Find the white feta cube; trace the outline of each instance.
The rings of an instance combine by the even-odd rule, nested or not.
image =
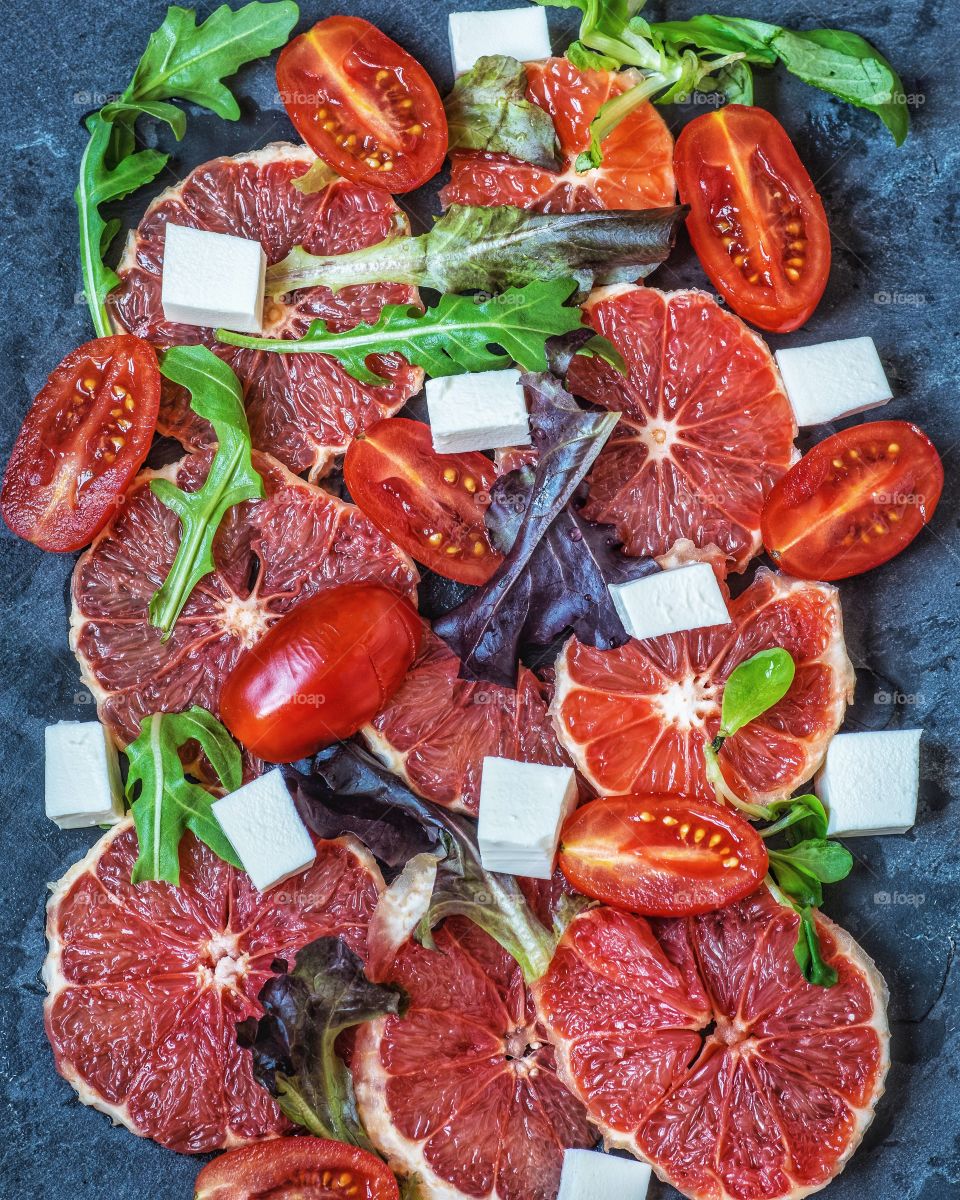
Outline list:
[[[801,347],[776,350],[776,359],[799,427],[823,424],[885,404],[892,398],[892,393],[872,337],[866,336]]]
[[[120,775],[117,751],[100,722],[63,722],[45,728],[45,814],[63,830],[116,823],[124,814],[123,788]]]
[[[836,735],[830,743],[824,763],[816,778],[816,790],[829,814],[828,833],[833,836],[847,837],[905,833],[915,824],[918,800],[920,729],[898,731],[861,732]]]
[[[651,1176],[650,1167],[637,1161],[590,1150],[567,1149],[564,1153],[561,1181],[557,1200],[646,1200]]]
[[[725,599],[710,563],[695,563],[657,572],[625,584],[609,585],[611,598],[627,632],[635,639],[648,639],[679,632],[727,624],[731,622]]]
[[[166,227],[162,276],[161,301],[165,319],[169,322],[212,328],[222,327],[238,332],[257,333],[261,331],[265,288],[266,256],[259,242],[230,235],[194,229],[168,223]]]
[[[425,390],[434,449],[439,453],[456,453],[530,444],[529,420],[519,371],[510,369],[450,376],[427,380]]]
[[[211,809],[256,888],[264,892],[310,866],[316,858],[316,850],[309,832],[299,816],[279,769],[274,769],[214,803]]]
[[[552,51],[545,9],[532,3],[522,8],[488,11],[454,12],[449,16],[449,37],[454,74],[459,75],[470,69],[480,57],[496,55],[510,56],[523,62],[550,58]]]
[[[488,756],[483,759],[479,808],[478,839],[482,864],[486,870],[546,880],[552,877],[561,827],[576,806],[578,795],[575,773],[572,768],[519,762],[504,758]]]

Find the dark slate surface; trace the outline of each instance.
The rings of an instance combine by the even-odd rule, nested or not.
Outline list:
[[[871,115],[850,109],[777,74],[761,80],[760,97],[785,123],[821,191],[833,226],[835,261],[827,296],[806,329],[786,340],[793,344],[870,333],[897,387],[887,414],[920,422],[942,451],[949,476],[945,496],[931,528],[894,564],[842,586],[851,656],[861,671],[864,723],[924,727],[922,803],[918,827],[907,837],[858,841],[856,873],[830,892],[826,910],[859,938],[890,981],[894,1065],[876,1122],[856,1158],[828,1194],[835,1200],[949,1200],[960,1195],[959,975],[954,964],[960,860],[956,822],[958,691],[957,587],[960,581],[957,454],[960,431],[956,302],[960,106],[955,82],[943,67],[955,31],[948,0],[852,2],[814,10],[801,0],[746,0],[727,9],[797,27],[838,23],[868,36],[896,62],[914,99],[914,134],[899,151]],[[46,882],[58,878],[95,840],[94,833],[59,833],[42,815],[42,730],[48,721],[92,718],[93,710],[66,642],[69,562],[18,543],[2,530],[0,708],[2,732],[0,915],[6,966],[0,1023],[3,1120],[1,1192],[51,1200],[191,1196],[196,1164],[111,1127],[105,1117],[80,1105],[55,1073],[42,1027],[42,916]],[[0,64],[6,110],[0,131],[5,173],[0,209],[3,244],[1,442],[5,452],[32,397],[60,356],[91,335],[79,283],[71,196],[82,149],[81,114],[127,81],[148,34],[163,18],[160,0],[62,2],[31,0],[3,25]],[[237,151],[292,133],[276,99],[270,67],[245,72],[238,83],[245,120],[237,127],[200,115],[175,154],[168,183],[214,153]],[[353,0],[349,8],[376,21],[423,59],[444,87],[449,81],[445,22],[456,0]],[[666,287],[705,283],[685,246],[654,281]],[[301,7],[310,22],[336,10],[330,3],[308,2]],[[665,111],[677,129],[698,110],[690,106]],[[686,0],[670,8],[670,16],[691,16],[699,6]],[[432,210],[428,197],[414,202],[420,218]],[[563,29],[563,14],[550,13],[555,33]],[[473,0],[474,5],[497,9],[497,0]]]

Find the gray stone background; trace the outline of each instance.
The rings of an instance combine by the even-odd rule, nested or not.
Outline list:
[[[898,68],[913,99],[913,134],[899,151],[873,115],[849,108],[776,72],[759,77],[758,99],[783,121],[824,198],[834,237],[834,266],[825,299],[805,330],[775,342],[796,345],[867,333],[875,338],[897,393],[884,415],[917,421],[944,456],[948,483],[935,519],[910,550],[885,568],[842,585],[850,653],[861,674],[853,718],[862,725],[924,726],[922,803],[917,828],[906,837],[855,841],[856,868],[850,879],[830,890],[825,909],[858,937],[890,982],[894,1062],[887,1093],[863,1147],[829,1194],[833,1200],[948,1200],[960,1196],[960,973],[955,968],[960,854],[953,797],[958,779],[958,468],[960,417],[957,303],[960,105],[953,61],[960,8],[955,0],[827,3],[822,0],[724,0],[723,10],[799,28],[831,24],[859,31],[880,47]],[[111,1127],[105,1117],[81,1106],[55,1073],[42,1027],[42,917],[47,882],[58,878],[96,840],[94,832],[59,833],[42,813],[42,730],[56,719],[88,719],[94,715],[66,641],[69,558],[46,555],[14,539],[0,529],[0,732],[0,935],[4,966],[0,1014],[1,1194],[75,1200],[190,1197],[197,1164]],[[0,221],[4,265],[0,286],[0,443],[4,457],[31,399],[62,355],[92,335],[80,289],[72,196],[84,140],[80,118],[103,94],[122,89],[165,6],[158,0],[59,2],[4,3],[0,37],[2,183]],[[236,83],[245,118],[236,126],[196,113],[169,166],[174,178],[215,154],[237,152],[293,133],[276,99],[270,63],[243,72]],[[342,6],[376,22],[423,60],[443,89],[450,83],[445,21],[456,0],[352,0]],[[685,242],[653,281],[661,287],[708,286]],[[703,10],[693,0],[657,1],[653,16],[686,17]],[[337,10],[333,3],[306,0],[301,28]],[[406,201],[419,222],[438,209],[427,194]],[[701,110],[690,105],[663,110],[675,130]],[[549,18],[560,47],[572,23],[553,9]],[[508,0],[460,0],[461,7],[501,8]],[[149,198],[136,197],[125,215],[134,222]],[[676,1194],[655,1184],[657,1198]]]

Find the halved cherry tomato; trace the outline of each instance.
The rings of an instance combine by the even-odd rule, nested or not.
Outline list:
[[[373,718],[399,687],[418,650],[424,625],[411,603],[382,585],[356,583],[329,589],[295,607],[240,657],[221,690],[220,714],[229,731],[250,751],[269,762],[292,762],[351,735]]]
[[[414,58],[368,21],[357,17],[337,15],[324,20],[290,42],[280,54],[277,66],[278,92],[295,127],[314,152],[345,179],[401,194],[421,186],[439,171],[447,151],[448,133],[444,105],[430,76]]]
[[[752,893],[759,887],[767,871],[768,858],[765,846],[757,831],[739,814],[714,803],[666,795],[650,796],[636,795],[595,799],[576,811],[562,830],[559,865],[568,882],[588,896],[629,911],[654,916],[689,916],[716,910]]]
[[[489,504],[489,491],[497,478],[493,463],[481,453],[439,454],[433,450],[429,425],[404,418],[386,418],[350,443],[344,462],[344,478],[353,499],[374,524],[417,561],[443,577],[480,586],[494,574],[504,557],[490,545],[483,516]]]
[[[74,551],[88,544],[120,507],[128,484],[147,456],[157,421],[161,382],[155,350],[150,344],[132,335],[94,339],[67,355],[50,376],[28,412],[12,451],[0,494],[0,510],[7,525],[17,535],[48,551]]]
[[[809,318],[823,295],[830,269],[831,255],[829,228],[821,200],[786,131],[770,113],[756,107],[729,105],[694,119],[681,133],[675,149],[675,171],[681,200],[692,208],[686,223],[694,248],[707,276],[737,314],[763,329],[776,332],[796,330]]]
[[[212,1161],[202,1169],[195,1182],[195,1200],[262,1200],[266,1197],[296,1197],[303,1200],[399,1200],[399,1190],[395,1177],[381,1160],[363,1149],[314,1137],[301,1136],[273,1140],[231,1150]]]
[[[932,517],[943,489],[944,473],[938,453],[926,435],[914,425],[900,421],[881,421],[848,428],[818,444],[782,477],[767,496],[761,518],[762,537],[768,553],[783,571],[800,578],[830,581],[857,575],[892,559],[906,547]]]

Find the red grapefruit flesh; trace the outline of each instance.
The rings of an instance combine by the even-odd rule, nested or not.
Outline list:
[[[259,241],[271,266],[299,243],[312,253],[329,254],[357,250],[408,230],[406,219],[387,192],[337,180],[315,194],[303,195],[291,184],[316,161],[308,148],[277,142],[254,153],[216,159],[195,169],[182,183],[157,197],[130,238],[119,268],[121,284],[110,300],[115,323],[160,347],[202,341],[226,360],[241,380],[254,446],[271,453],[297,473],[309,471],[311,479],[324,475],[357,433],[398,410],[421,386],[423,373],[395,354],[378,358],[377,372],[391,381],[384,386],[358,383],[331,357],[317,354],[277,355],[217,344],[213,330],[165,322],[161,301],[161,279],[167,222]],[[282,338],[301,337],[315,318],[340,331],[377,320],[383,305],[417,303],[416,290],[395,283],[349,287],[335,294],[324,288],[313,288],[265,301],[264,335]],[[192,412],[186,392],[165,381],[158,428],[194,450],[212,441],[212,428]]]
[[[181,1152],[198,1153],[281,1135],[290,1128],[271,1096],[253,1080],[251,1055],[236,1044],[235,1023],[262,1013],[257,998],[277,957],[292,961],[297,950],[316,937],[338,935],[363,955],[367,925],[383,884],[374,860],[356,840],[318,841],[315,865],[262,897],[244,874],[223,862],[188,833],[181,845],[181,885],[129,883],[138,843],[131,818],[103,837],[54,887],[48,906],[45,1022],[58,1069],[84,1102],[100,1109],[133,1132]]]
[[[410,942],[398,954],[388,978],[411,996],[405,1016],[381,1018],[359,1029],[352,1067],[359,1112],[370,1137],[398,1174],[419,1176],[425,1200],[555,1200],[565,1147],[590,1147],[597,1141],[581,1106],[557,1078],[553,1048],[545,1041],[518,966],[491,938],[467,921],[453,917],[436,933],[437,954]]]
[[[220,688],[240,654],[295,605],[332,585],[362,581],[382,583],[415,601],[418,575],[411,561],[368,521],[359,509],[296,477],[269,456],[254,453],[254,464],[264,480],[266,499],[236,505],[223,520],[214,544],[215,572],[203,579],[191,595],[167,643],[148,621],[149,599],[165,578],[180,543],[179,519],[151,493],[148,483],[159,475],[193,491],[205,480],[211,455],[199,451],[158,472],[142,472],[130,487],[122,511],[77,562],[72,585],[71,646],[79,659],[85,682],[97,699],[99,714],[121,747],[136,738],[142,717],[156,711],[180,712],[196,703],[217,715]]]
[[[723,744],[719,757],[726,780],[741,798],[763,804],[789,796],[815,773],[843,719],[847,702],[853,698],[854,673],[845,650],[839,597],[834,586],[790,580],[761,567],[753,584],[728,605],[732,624],[642,641],[632,640],[619,649],[602,652],[570,638],[559,657],[552,713],[560,739],[585,777],[604,795],[673,793],[706,799],[715,795],[705,776],[703,749],[718,733],[723,684],[735,667],[761,650],[777,646],[787,649],[796,662],[795,680],[783,700]]]
[[[773,357],[761,338],[702,292],[663,293],[647,287],[620,286],[595,291],[584,307],[591,325],[614,343],[629,364],[627,379],[597,357],[575,356],[568,375],[568,386],[577,395],[622,415],[589,476],[590,494],[584,513],[590,520],[614,524],[629,554],[652,557],[666,553],[679,539],[688,538],[701,548],[714,543],[722,549],[732,570],[741,571],[761,549],[760,516],[765,496],[794,461],[796,424]]]
[[[871,960],[848,935],[820,914],[816,919],[825,958],[839,972],[839,983],[828,989],[806,983],[793,957],[798,917],[776,903],[765,889],[721,911],[683,921],[652,922],[607,908],[594,909],[572,922],[546,975],[536,987],[537,1010],[556,1047],[560,1075],[583,1102],[608,1142],[649,1162],[661,1178],[695,1200],[796,1200],[820,1189],[843,1168],[870,1122],[889,1064],[886,986]]]
[[[486,755],[550,765],[569,765],[570,760],[560,746],[549,718],[543,686],[532,672],[521,666],[516,691],[488,683],[471,683],[458,678],[459,660],[440,638],[428,633],[403,686],[371,724],[361,731],[371,750],[417,794],[440,805],[477,816],[482,762]]]
[[[560,147],[561,171],[553,172],[501,154],[458,152],[451,155],[451,180],[441,193],[442,204],[491,206],[508,205],[543,212],[578,212],[605,209],[641,209],[671,206],[675,201],[672,136],[655,108],[647,102],[631,113],[603,143],[603,166],[578,174],[574,168],[578,155],[590,147],[590,123],[604,102],[632,86],[621,74],[604,71],[579,72],[566,58],[553,58],[541,63],[527,63],[528,97],[552,117]]]

